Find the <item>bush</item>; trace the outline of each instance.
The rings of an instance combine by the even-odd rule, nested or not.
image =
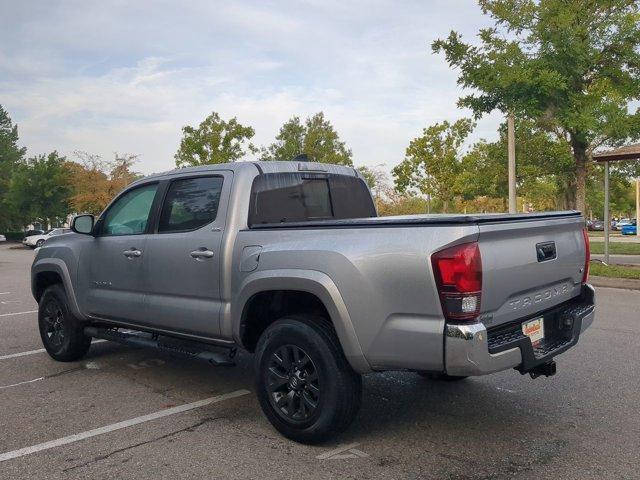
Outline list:
[[[5,237],[6,237],[7,241],[21,241],[24,237],[25,233],[20,231],[16,232],[15,231],[13,232],[8,232],[4,233]]]

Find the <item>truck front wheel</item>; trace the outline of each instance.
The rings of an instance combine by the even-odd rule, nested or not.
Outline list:
[[[257,395],[263,411],[274,427],[287,438],[303,443],[316,443],[327,439],[343,431],[352,421],[360,406],[362,391],[361,377],[349,365],[343,353],[336,335],[331,326],[324,318],[312,316],[297,316],[280,319],[268,327],[260,338],[256,351],[257,377]]]
[[[38,313],[38,320],[40,335],[44,346],[48,354],[55,360],[66,362],[78,360],[86,354],[91,344],[91,337],[84,335],[82,326],[69,310],[66,292],[60,284],[54,284],[47,288],[40,299]]]

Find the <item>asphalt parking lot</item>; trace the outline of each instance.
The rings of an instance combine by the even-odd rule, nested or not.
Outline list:
[[[36,322],[36,305],[29,290],[29,269],[33,251],[0,247],[0,479],[71,478],[134,478],[138,480],[166,478],[274,478],[507,479],[640,479],[640,357],[637,332],[640,321],[640,291],[597,289],[597,320],[577,346],[558,358],[558,375],[534,380],[513,371],[452,383],[430,382],[408,371],[365,376],[363,406],[352,428],[331,443],[311,447],[293,443],[279,436],[263,417],[253,392],[252,356],[240,353],[236,367],[222,368],[175,358],[155,352],[103,342],[94,344],[84,361],[58,364],[42,352]]]

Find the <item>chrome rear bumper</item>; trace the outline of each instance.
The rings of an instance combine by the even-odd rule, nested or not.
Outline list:
[[[584,331],[594,322],[594,299],[593,286],[586,284],[583,288],[583,294],[580,298],[579,303],[558,307],[540,315],[563,315],[571,320],[566,340],[555,344],[550,348],[534,350],[528,338],[523,336],[511,339],[497,346],[489,344],[491,334],[482,323],[465,325],[447,324],[445,328],[445,370],[448,375],[457,376],[479,376],[516,367],[524,373],[543,363],[550,361],[553,357],[565,351],[577,343],[580,335]],[[514,328],[518,328],[519,323],[515,322]]]

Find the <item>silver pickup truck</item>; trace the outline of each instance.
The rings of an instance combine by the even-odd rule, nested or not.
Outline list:
[[[221,365],[232,364],[237,347],[256,354],[256,394],[267,418],[283,435],[301,442],[318,442],[346,428],[359,409],[362,388],[361,374],[389,370],[409,370],[433,379],[454,380],[510,369],[535,376],[555,374],[554,358],[577,343],[580,335],[594,320],[594,291],[587,282],[589,249],[582,216],[577,212],[505,215],[427,215],[377,218],[374,203],[362,176],[352,168],[305,162],[244,162],[182,169],[140,179],[120,193],[97,219],[87,214],[75,217],[72,233],[50,238],[37,253],[32,268],[32,292],[39,305],[39,328],[46,351],[57,361],[75,361],[87,353],[93,337],[152,348]]]

